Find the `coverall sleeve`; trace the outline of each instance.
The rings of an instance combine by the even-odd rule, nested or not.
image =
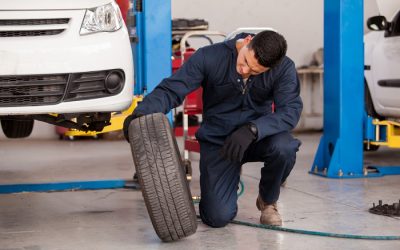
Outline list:
[[[205,66],[203,49],[199,49],[187,60],[177,72],[170,77],[163,79],[159,85],[139,103],[134,112],[142,115],[161,112],[168,113],[171,109],[181,105],[186,95],[200,87],[204,78]]]
[[[251,122],[257,126],[258,132],[258,136],[257,141],[258,141],[268,136],[283,132],[292,130],[297,124],[300,118],[303,106],[300,94],[300,84],[296,70],[293,61],[284,67],[282,74],[281,73],[274,84],[273,97],[274,95],[275,112],[264,115]]]

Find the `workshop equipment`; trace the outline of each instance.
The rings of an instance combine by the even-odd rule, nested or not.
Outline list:
[[[324,45],[325,50],[324,63],[324,132],[322,137],[310,171],[309,173],[331,178],[351,178],[376,177],[391,174],[400,174],[400,167],[392,167],[364,166],[363,145],[365,141],[367,147],[383,145],[391,146],[398,145],[398,124],[389,121],[373,122],[371,118],[366,117],[364,106],[364,56],[363,37],[364,33],[363,20],[363,0],[345,0],[335,1],[325,0]],[[373,129],[379,132],[374,135]]]
[[[400,123],[394,121],[374,119],[372,117],[368,117],[366,121],[365,129],[364,142],[368,148],[369,145],[380,146],[386,146],[390,148],[400,148]]]
[[[399,217],[400,215],[400,199],[398,203],[394,203],[391,205],[382,203],[382,199],[381,201],[380,199],[378,205],[375,205],[375,203],[373,203],[373,207],[369,209],[370,212],[375,214],[387,216],[392,217],[392,216]]]
[[[134,96],[132,103],[128,109],[122,112],[116,112],[112,114],[110,122],[111,123],[110,125],[105,127],[102,131],[98,132],[94,131],[87,131],[87,132],[79,130],[73,129],[69,129],[65,131],[64,132],[64,136],[70,138],[70,139],[76,136],[92,136],[94,137],[100,134],[101,134],[114,131],[121,131],[123,127],[123,123],[126,117],[131,114],[136,107],[139,101],[140,102],[143,98],[143,96]]]
[[[200,153],[200,146],[194,136],[189,133],[189,125],[188,121],[189,115],[201,115],[203,111],[202,94],[202,87],[193,92],[188,95],[185,99],[183,105],[183,127],[184,149],[184,153],[183,157],[185,166],[190,170],[189,151]],[[216,36],[225,38],[226,36],[224,33],[216,31],[190,31],[183,34],[180,43],[180,50],[182,57],[181,62],[182,66],[183,64],[194,52],[193,50],[187,49],[187,40],[192,37],[198,37],[206,39],[211,45],[214,41],[209,37]]]

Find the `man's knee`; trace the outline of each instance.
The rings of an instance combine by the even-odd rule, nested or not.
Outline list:
[[[200,212],[200,216],[203,222],[204,223],[209,226],[217,228],[226,226],[236,215],[237,211],[237,205],[232,206],[219,204],[220,205],[213,206],[210,204],[206,204],[201,202],[199,208]]]
[[[300,144],[301,144],[299,140],[295,139],[290,139],[292,140],[278,140],[274,142],[271,148],[273,153],[275,157],[280,157],[288,159],[295,157],[297,151],[298,151]]]

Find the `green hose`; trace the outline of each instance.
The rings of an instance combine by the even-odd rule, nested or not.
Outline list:
[[[373,236],[361,235],[343,234],[329,233],[325,232],[311,231],[298,229],[294,229],[275,226],[265,225],[261,224],[257,224],[241,221],[236,220],[232,220],[231,223],[234,224],[247,226],[271,230],[280,231],[293,233],[310,235],[328,237],[340,238],[355,239],[377,240],[400,240],[400,236]]]
[[[400,240],[400,236],[374,236],[360,235],[344,234],[340,234],[324,232],[304,230],[298,229],[294,229],[276,226],[266,225],[262,224],[258,224],[247,222],[236,220],[232,220],[230,223],[234,224],[270,230],[286,232],[292,233],[309,235],[327,237],[339,238],[352,239],[377,240]],[[240,186],[239,190],[238,197],[244,193],[244,183],[240,180]],[[192,202],[196,204],[200,202],[200,197],[194,197]],[[199,218],[201,217],[197,216]]]

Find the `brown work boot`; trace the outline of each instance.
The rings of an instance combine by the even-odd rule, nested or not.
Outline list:
[[[265,203],[261,198],[262,197],[258,196],[256,203],[257,208],[261,211],[260,223],[262,224],[276,226],[282,226],[282,220],[277,208],[277,204],[276,203],[270,204]]]

